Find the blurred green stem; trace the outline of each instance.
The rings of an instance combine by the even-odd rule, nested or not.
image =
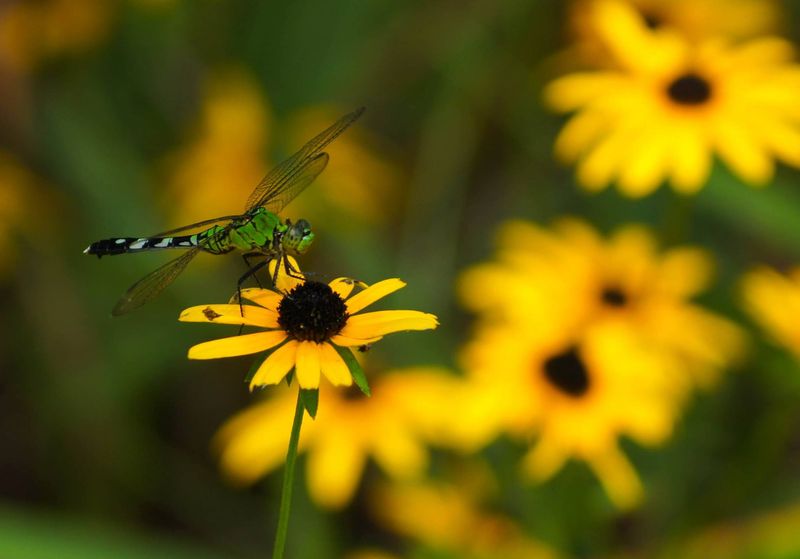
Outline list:
[[[692,217],[694,208],[695,196],[672,192],[670,195],[670,200],[666,208],[663,216],[662,241],[665,246],[668,246],[685,243],[691,234]]]
[[[283,480],[278,524],[272,559],[282,559],[283,557],[287,533],[295,465],[300,432],[304,413],[304,407],[300,396],[301,392],[298,388],[298,393],[295,414],[292,427],[286,461]]]

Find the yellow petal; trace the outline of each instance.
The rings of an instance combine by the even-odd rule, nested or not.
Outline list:
[[[190,322],[211,322],[221,324],[228,324],[258,326],[265,328],[278,328],[277,313],[259,306],[231,304],[220,304],[216,305],[204,305],[192,307],[183,311],[179,317],[179,321]]]
[[[378,311],[350,317],[341,333],[341,336],[364,339],[373,338],[395,332],[410,330],[422,330],[433,329],[437,327],[438,321],[435,315],[418,311],[400,310]]]
[[[730,119],[720,120],[716,125],[716,143],[720,156],[731,169],[745,181],[756,186],[761,186],[767,183],[771,178],[774,170],[772,161],[763,145],[757,141],[751,130],[746,130],[741,124]]]
[[[320,368],[322,373],[333,385],[340,386],[350,386],[353,382],[352,376],[349,369],[336,350],[328,343],[324,343],[319,345],[319,352]]]
[[[597,141],[608,128],[609,123],[613,121],[607,114],[599,111],[585,110],[577,114],[570,119],[557,136],[555,147],[556,156],[563,161],[571,163],[576,160],[592,145]]]
[[[787,163],[796,167],[800,167],[800,130],[796,125],[785,122],[781,119],[774,117],[770,118],[766,115],[758,115],[758,119],[753,116],[750,123],[758,133],[761,140],[777,157]]]
[[[382,336],[367,338],[355,338],[347,336],[344,336],[340,334],[332,337],[330,341],[334,344],[341,347],[352,347],[375,343],[381,340]]]
[[[590,191],[600,191],[612,181],[619,169],[627,159],[627,154],[633,138],[639,138],[640,130],[631,130],[630,126],[624,126],[620,124],[618,128],[611,131],[587,152],[583,160],[578,164],[577,173],[578,182]]]
[[[292,419],[296,398],[294,391],[286,390],[280,396],[261,402],[238,413],[231,418],[217,431],[211,445],[219,456],[220,467],[227,478],[238,486],[252,483],[285,461],[287,442],[290,436]],[[307,429],[302,429],[301,434],[301,449],[303,442]]]
[[[544,89],[544,102],[554,110],[560,112],[569,112],[580,108],[598,98],[617,89],[622,81],[619,74],[615,72],[586,72],[571,74],[554,80]]]
[[[272,348],[287,338],[286,332],[278,330],[243,335],[229,337],[198,344],[190,348],[188,354],[188,359],[211,359],[254,354]]]
[[[637,143],[628,146],[628,160],[621,169],[618,183],[621,191],[631,197],[641,197],[651,193],[659,186],[664,177],[667,158],[667,153],[671,146],[664,142],[663,129],[659,128],[657,133],[648,131],[644,133]]]
[[[623,453],[617,447],[611,447],[586,460],[597,475],[611,499],[618,508],[625,510],[635,507],[641,500],[643,496],[643,488],[640,480],[635,470]]]
[[[337,278],[332,281],[329,284],[332,290],[338,294],[342,299],[346,299],[350,294],[355,286],[359,285],[363,288],[367,288],[367,285],[360,281],[349,278]]]
[[[348,311],[351,315],[358,312],[374,302],[400,289],[406,285],[403,281],[395,278],[381,281],[373,285],[358,293],[346,301]]]
[[[296,365],[295,370],[298,382],[301,388],[308,389],[318,388],[320,379],[320,345],[326,344],[320,344],[310,341],[303,341],[298,343],[296,358]]]
[[[712,276],[713,266],[712,259],[708,253],[700,249],[683,247],[673,249],[665,253],[659,267],[658,273],[656,274],[658,285],[663,289],[682,298],[688,298],[697,294],[706,288]]]
[[[259,288],[248,288],[242,290],[241,293],[242,298],[253,302],[265,308],[276,311],[279,304],[283,297],[283,294],[271,290]]]
[[[275,277],[275,272],[276,266],[280,265],[275,282],[275,287],[280,291],[285,293],[290,291],[295,287],[305,281],[303,275],[300,271],[299,265],[294,257],[287,255],[286,257],[294,271],[291,273],[294,275],[288,275],[282,259],[274,259],[269,262],[268,267],[271,278]]]
[[[396,479],[406,479],[417,476],[425,470],[428,460],[428,455],[424,447],[419,441],[418,437],[413,436],[407,426],[395,423],[386,425],[382,436],[373,441],[372,452],[375,460],[384,470],[388,474]]]
[[[551,477],[562,468],[567,459],[567,455],[561,447],[548,438],[544,438],[539,440],[535,447],[527,453],[523,460],[522,465],[523,470],[533,479],[537,481],[542,481]]]
[[[362,474],[366,459],[366,455],[358,443],[358,438],[333,431],[329,433],[327,437],[321,439],[309,453],[307,459],[307,479],[309,492],[312,498],[317,504],[329,508],[335,508],[343,506],[352,498]]]
[[[250,390],[258,386],[276,384],[282,380],[295,365],[295,361],[298,344],[295,340],[291,340],[273,352],[262,364],[257,371],[250,383]]]
[[[710,173],[712,161],[710,148],[702,133],[691,126],[676,126],[673,132],[674,140],[671,145],[672,171],[672,184],[676,191],[688,194],[695,193],[708,179]]]

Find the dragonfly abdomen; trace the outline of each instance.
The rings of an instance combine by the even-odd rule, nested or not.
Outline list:
[[[121,254],[133,252],[175,248],[191,248],[198,245],[198,235],[191,235],[189,236],[163,237],[137,238],[114,238],[101,240],[93,243],[85,249],[84,253],[100,256]]]

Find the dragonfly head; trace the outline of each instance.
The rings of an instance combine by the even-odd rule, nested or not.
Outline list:
[[[281,240],[284,249],[288,252],[294,253],[299,255],[305,253],[308,249],[313,241],[314,237],[314,233],[312,232],[310,223],[304,219],[300,219],[295,223],[290,225],[284,234]]]

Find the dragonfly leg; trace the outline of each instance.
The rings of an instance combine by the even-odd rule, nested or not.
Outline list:
[[[237,283],[237,297],[239,305],[240,311],[240,316],[243,316],[242,296],[241,295],[242,284],[251,276],[253,276],[262,268],[267,264],[268,260],[263,260],[250,267],[244,275],[240,277]],[[249,266],[249,260],[248,263]],[[240,331],[241,334],[241,328]]]
[[[287,276],[297,279],[304,280],[305,278],[292,264],[288,258],[284,256],[283,260],[284,268]]]
[[[248,270],[252,270],[254,266],[251,262],[250,259],[257,256],[263,256],[263,254],[258,252],[254,252],[250,253],[242,254],[242,257],[248,269]],[[263,288],[260,281],[255,273],[252,274],[259,288]]]

